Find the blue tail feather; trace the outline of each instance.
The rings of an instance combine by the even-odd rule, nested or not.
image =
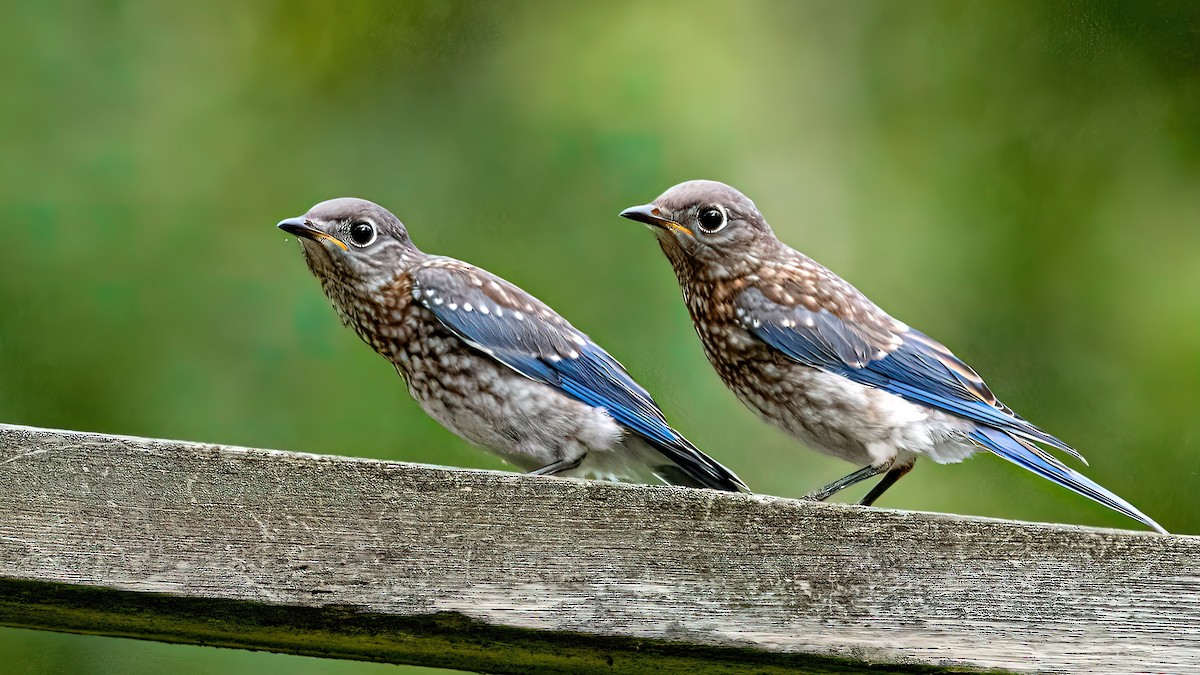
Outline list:
[[[1055,459],[1038,452],[1007,432],[988,427],[980,426],[970,433],[970,437],[997,455],[1040,476],[1136,520],[1161,533],[1168,533],[1160,525],[1123,499],[1085,476],[1071,469]]]

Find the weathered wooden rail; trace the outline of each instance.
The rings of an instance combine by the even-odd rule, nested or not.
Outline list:
[[[497,672],[815,672],[950,672],[990,669],[1024,672],[1200,672],[1200,538],[912,513],[676,488],[633,486],[0,425],[0,625]]]

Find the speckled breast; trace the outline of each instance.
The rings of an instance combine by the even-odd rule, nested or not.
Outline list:
[[[852,461],[871,461],[863,439],[848,431],[855,426],[855,420],[870,419],[870,403],[865,389],[837,376],[821,372],[797,363],[771,348],[737,324],[731,300],[710,295],[705,299],[703,289],[692,287],[687,296],[687,304],[706,355],[722,380],[744,404],[766,421],[782,429],[816,450]]]

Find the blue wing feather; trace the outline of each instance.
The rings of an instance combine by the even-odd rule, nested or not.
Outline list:
[[[647,440],[702,485],[736,492],[747,489],[736,475],[703,453],[672,428],[650,396],[613,357],[543,304],[511,284],[478,269],[436,267],[414,276],[421,289],[431,288],[441,295],[458,298],[453,310],[447,298],[439,305],[422,296],[422,304],[464,341],[524,376],[553,387],[588,405],[606,410],[615,421]],[[481,284],[465,283],[470,274],[504,286],[505,298],[521,297],[519,305],[502,306],[497,297],[485,297]],[[501,312],[478,310],[489,303],[501,307]],[[447,283],[446,275],[460,276],[458,285]],[[464,311],[463,297],[470,298],[473,311]]]
[[[1058,439],[1042,431],[999,402],[975,372],[943,346],[918,331],[896,324],[890,333],[860,329],[825,310],[812,311],[800,306],[787,307],[770,301],[756,290],[740,297],[739,313],[743,327],[771,346],[799,363],[843,376],[856,383],[886,391],[909,401],[947,412],[976,423],[968,436],[976,443],[1003,458],[1053,482],[1165,533],[1161,526],[1120,497],[1063,464],[1033,443],[1039,442],[1067,452],[1082,460],[1078,453]]]
[[[1135,519],[1162,533],[1168,533],[1160,525],[1120,497],[1081,474],[1067,467],[1060,462],[1006,432],[986,427],[979,427],[970,434],[971,438],[1001,457],[1059,485],[1091,499],[1127,516]]]
[[[670,442],[680,438],[660,416],[646,391],[621,369],[609,355],[588,339],[581,345],[573,344],[562,350],[563,354],[530,344],[530,340],[512,339],[524,333],[528,337],[525,324],[533,320],[528,318],[520,322],[477,312],[449,311],[443,306],[429,306],[441,321],[470,343],[521,374],[567,392],[585,403],[608,410],[616,420],[652,440]],[[565,354],[576,353],[574,358]]]
[[[762,340],[800,363],[841,375],[854,382],[883,390],[910,401],[948,412],[978,423],[1005,430],[1051,446],[1083,459],[1075,450],[1062,441],[1022,419],[997,401],[973,370],[934,340],[911,328],[893,334],[901,339],[899,345],[873,343],[871,339],[828,311],[810,312],[800,306],[789,310],[804,313],[800,321],[790,320],[786,325],[777,319],[760,318],[756,327],[751,319],[748,329]],[[805,325],[804,318],[813,325]]]

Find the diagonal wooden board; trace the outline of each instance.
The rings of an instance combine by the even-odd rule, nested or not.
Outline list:
[[[0,624],[327,656],[507,672],[942,672],[976,668],[1026,672],[1200,672],[1200,537],[1026,523],[835,505],[680,488],[622,485],[202,444],[0,425]]]

